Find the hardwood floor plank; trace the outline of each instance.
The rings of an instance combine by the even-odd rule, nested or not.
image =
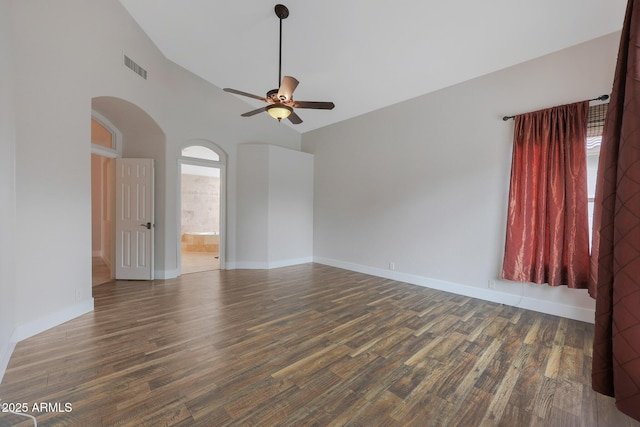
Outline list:
[[[189,274],[176,279],[147,282],[115,281],[93,287],[95,310],[17,344],[0,387],[1,402],[69,402],[72,412],[32,411],[40,426],[270,426],[332,425],[445,426],[510,425],[553,426],[640,426],[616,410],[612,399],[597,394],[589,388],[593,325],[316,264],[305,264],[281,269],[217,271]],[[31,421],[0,412],[0,426],[32,425]]]
[[[376,424],[382,426],[395,426],[399,424],[394,420],[390,419],[389,414],[394,407],[400,402],[399,398],[391,393],[387,392],[381,392],[377,399],[373,400],[364,399],[366,403],[359,407],[359,410],[351,414],[348,421],[345,425],[350,426],[367,426],[371,425],[371,420],[376,420]]]
[[[622,427],[637,426],[638,424],[636,421],[625,415],[616,409],[613,398],[596,393],[598,425],[601,426]]]
[[[420,350],[415,353],[408,359],[404,361],[405,365],[411,366],[415,365],[426,357],[429,353],[442,344],[445,340],[444,336],[439,336],[427,342]]]
[[[484,372],[486,368],[497,352],[503,343],[499,340],[493,340],[483,353],[477,358],[475,363],[471,370],[457,384],[457,386],[450,400],[459,405],[466,397],[479,378]]]
[[[483,419],[481,425],[494,425],[499,422],[502,417],[504,409],[509,401],[521,374],[531,354],[531,345],[526,343],[524,339],[519,346],[498,387]]]
[[[584,366],[584,354],[581,349],[577,349],[573,347],[564,346],[562,352],[559,368],[558,379],[561,380],[566,380],[578,382],[583,382],[584,374],[583,370]]]
[[[583,384],[568,380],[557,381],[555,395],[553,402],[553,407],[561,410],[566,413],[573,415],[579,418],[582,414],[584,412],[582,407],[583,399]]]
[[[282,392],[294,386],[293,382],[286,379],[280,379],[269,377],[262,380],[253,382],[251,388],[245,393],[241,393],[225,406],[225,410],[230,414],[232,418],[237,418],[248,412],[259,405]]]
[[[499,421],[497,425],[500,427],[527,426],[531,424],[532,417],[531,413],[517,406],[507,404],[504,410],[503,415]]]
[[[455,399],[454,395],[458,385],[471,371],[476,360],[476,358],[464,352],[460,352],[457,354],[452,352],[451,359],[447,360],[447,364],[448,368],[445,375],[442,376],[442,378],[437,385],[435,392],[438,396],[449,401],[453,401]]]
[[[298,360],[291,364],[273,373],[271,377],[278,378],[288,378],[295,382],[310,374],[324,367],[341,358],[350,352],[349,348],[344,346],[332,344],[302,359]]]
[[[548,422],[550,426],[567,427],[580,427],[581,423],[580,418],[563,410],[556,407],[552,407]]]
[[[546,364],[545,369],[544,375],[549,378],[556,379],[558,375],[560,369],[560,365],[563,348],[561,346],[554,344],[551,350],[551,352]]]
[[[493,397],[493,395],[475,387],[471,389],[471,390],[464,401],[450,419],[448,425],[455,426],[478,426],[484,418]],[[497,425],[499,420],[495,420]]]

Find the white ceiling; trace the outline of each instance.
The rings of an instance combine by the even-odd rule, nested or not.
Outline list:
[[[289,125],[302,133],[369,112],[617,31],[622,27],[627,0],[463,0],[455,1],[433,0],[321,0],[290,0],[284,2],[291,14],[283,22],[283,75],[291,75],[301,81],[293,98],[308,101],[333,101],[337,106],[331,111],[300,109],[296,111],[304,121],[301,125]],[[274,12],[276,1],[252,0],[119,0],[167,58],[221,88],[229,87],[262,96],[278,86],[278,41],[279,21]],[[239,114],[263,106],[260,101],[242,97],[248,104]]]

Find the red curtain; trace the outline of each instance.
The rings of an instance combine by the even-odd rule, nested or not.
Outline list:
[[[589,267],[588,222],[586,168],[586,137],[589,102],[585,101],[516,116],[508,211],[506,242],[502,278],[522,282],[547,283],[552,286],[565,285],[572,288],[586,288],[588,284]]]
[[[593,350],[592,383],[594,390],[615,397],[618,409],[640,421],[640,67],[638,49],[640,45],[640,8],[634,8],[634,0],[629,0],[621,39],[611,99],[604,127],[596,188],[590,293],[596,300],[595,336]]]

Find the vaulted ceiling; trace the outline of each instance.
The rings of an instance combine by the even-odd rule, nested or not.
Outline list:
[[[369,112],[620,30],[623,22],[626,0],[462,0],[454,1],[432,0],[317,0],[291,0],[284,3],[291,13],[283,22],[282,74],[296,77],[300,82],[293,97],[298,100],[336,102],[332,111],[296,110],[304,122],[298,125],[289,125],[302,133]],[[220,88],[229,87],[262,96],[278,86],[278,47],[279,21],[274,12],[276,1],[252,0],[119,0],[167,58]],[[246,109],[233,112],[239,114],[266,105],[259,101],[242,97],[247,103]]]

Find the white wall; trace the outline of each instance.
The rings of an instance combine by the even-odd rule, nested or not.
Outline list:
[[[611,91],[619,37],[617,33],[528,62],[303,135],[303,150],[315,155],[314,256],[316,261],[450,291],[593,322],[594,304],[585,291],[509,282],[498,280],[502,264],[513,130],[513,121],[503,122],[500,117],[600,96]],[[390,270],[389,262],[395,263],[395,270]]]
[[[241,144],[238,149],[238,242],[239,256],[235,268],[270,268],[312,261],[313,249],[313,155],[266,144]]]
[[[16,242],[15,229],[15,211],[16,207],[15,192],[15,169],[14,165],[16,144],[15,125],[12,104],[12,89],[11,68],[12,62],[10,29],[12,25],[12,8],[10,0],[0,0],[0,59],[0,128],[0,379],[2,377],[13,349],[12,336],[17,323],[15,262],[14,247]]]
[[[268,235],[269,185],[268,179],[269,169],[268,159],[269,155],[269,146],[265,144],[243,144],[238,147],[238,156],[237,206],[238,210],[237,219],[238,230],[237,237],[238,253],[243,255],[237,259],[236,268],[265,268],[268,261],[267,257],[268,251]]]
[[[269,212],[268,237],[269,249],[268,260],[270,265],[280,265],[307,262],[312,260],[313,252],[313,155],[279,147],[271,146],[269,150]]]
[[[11,82],[16,94],[12,110],[16,118],[16,204],[17,214],[15,251],[16,279],[8,291],[16,293],[16,339],[22,339],[91,309],[93,305],[91,293],[90,128],[92,98],[108,96],[128,101],[147,113],[159,127],[163,142],[156,135],[136,134],[135,126],[126,130],[125,155],[142,155],[156,159],[157,182],[156,263],[162,278],[177,274],[177,256],[179,229],[177,222],[179,146],[184,142],[195,138],[213,141],[225,150],[229,156],[227,183],[228,232],[227,259],[232,261],[236,259],[235,226],[236,144],[248,142],[262,142],[300,149],[300,135],[291,128],[281,125],[266,115],[246,119],[239,116],[250,107],[246,103],[166,60],[116,0],[97,0],[89,2],[81,0],[25,0],[13,3],[13,31],[11,39],[15,54],[14,63],[20,64],[20,73],[15,73]],[[148,70],[148,79],[144,80],[123,65],[124,53]]]

